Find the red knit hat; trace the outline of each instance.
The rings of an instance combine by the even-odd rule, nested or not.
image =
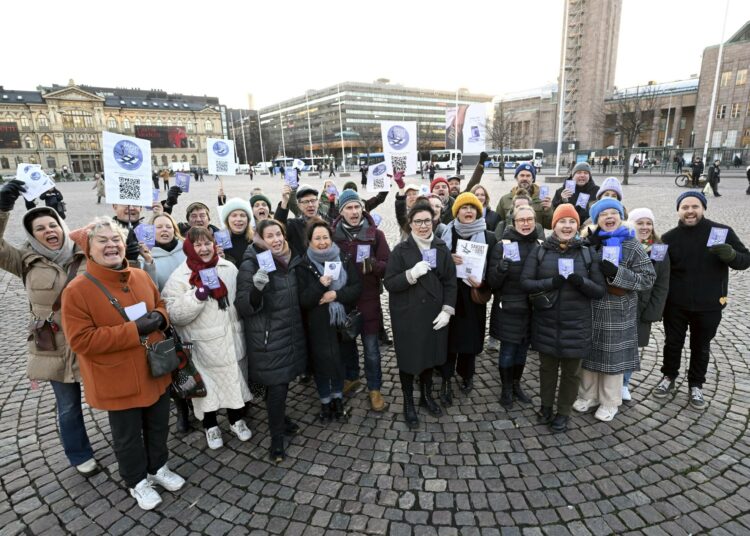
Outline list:
[[[447,181],[444,177],[436,177],[430,184],[430,191],[431,193],[434,189],[435,185],[439,183],[443,183],[448,187],[450,186],[449,185]]]
[[[575,208],[572,204],[568,203],[564,203],[559,205],[553,214],[552,223],[553,230],[556,224],[560,219],[568,217],[572,218],[576,220],[578,226],[580,227],[580,218]]]

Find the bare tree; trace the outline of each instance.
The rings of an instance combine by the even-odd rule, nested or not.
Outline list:
[[[513,116],[513,111],[506,108],[501,100],[495,109],[495,113],[492,121],[488,121],[485,126],[486,138],[490,143],[493,148],[497,149],[500,153],[498,159],[500,176],[504,180],[505,167],[504,164],[504,153],[505,149],[511,149],[514,144],[514,133],[512,128]]]
[[[657,109],[657,95],[655,86],[639,86],[634,91],[630,90],[617,95],[611,110],[615,115],[613,131],[620,136],[620,144],[623,148],[623,184],[628,185],[630,155],[633,149],[637,146],[640,136],[653,128],[653,115]]]

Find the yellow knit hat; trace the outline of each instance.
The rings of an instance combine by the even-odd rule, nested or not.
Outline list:
[[[483,216],[484,207],[476,196],[472,193],[468,192],[464,192],[456,198],[452,207],[452,213],[455,218],[461,206],[466,205],[473,205],[478,212],[478,218]]]

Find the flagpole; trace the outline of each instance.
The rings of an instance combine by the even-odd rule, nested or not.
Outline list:
[[[259,133],[259,137],[261,153],[262,160],[265,165],[266,159],[264,149],[261,124],[260,115],[258,110],[256,110],[257,121],[258,125]]]
[[[283,157],[286,161],[286,157],[285,142],[284,133],[283,120],[281,112],[281,107],[279,103],[279,118],[281,130],[282,147]]]
[[[310,163],[313,170],[314,170],[314,159],[312,146],[311,125],[309,108],[308,93],[307,89],[305,93],[306,101],[307,118],[308,126],[308,135],[310,150],[310,157],[311,161]]]
[[[337,84],[338,100],[338,107],[340,127],[340,137],[342,157],[342,161],[343,171],[346,172],[345,151],[344,146],[343,127],[341,107],[341,99],[340,84]]]
[[[556,152],[555,176],[559,176],[560,170],[560,160],[562,151],[563,135],[563,125],[565,100],[564,96],[565,88],[565,69],[567,41],[568,19],[568,0],[563,0],[564,4],[564,20],[561,59],[560,72],[558,88],[559,94],[558,109],[558,136]]]
[[[707,162],[711,130],[713,126],[714,113],[718,91],[719,79],[722,62],[726,24],[727,20],[729,5],[729,0],[726,0],[725,12],[721,35],[721,39],[718,52],[714,83],[709,113],[703,152],[703,160],[708,166],[708,160]]]

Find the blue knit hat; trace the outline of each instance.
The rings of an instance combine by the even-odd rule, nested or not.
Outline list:
[[[619,212],[621,219],[624,219],[624,209],[622,203],[616,199],[612,198],[603,198],[592,205],[590,209],[591,220],[595,225],[601,212],[607,209],[615,209]]]
[[[678,210],[681,203],[685,198],[690,197],[694,197],[700,200],[704,209],[707,209],[707,200],[705,196],[701,191],[695,190],[690,190],[683,193],[677,198],[676,209]]]
[[[536,168],[531,163],[525,162],[517,166],[515,170],[515,176],[516,178],[521,171],[527,171],[531,173],[533,178],[536,179]]]
[[[361,200],[357,192],[351,189],[345,189],[340,195],[338,201],[338,210],[341,211],[347,203],[348,204],[354,202],[362,204]]]

